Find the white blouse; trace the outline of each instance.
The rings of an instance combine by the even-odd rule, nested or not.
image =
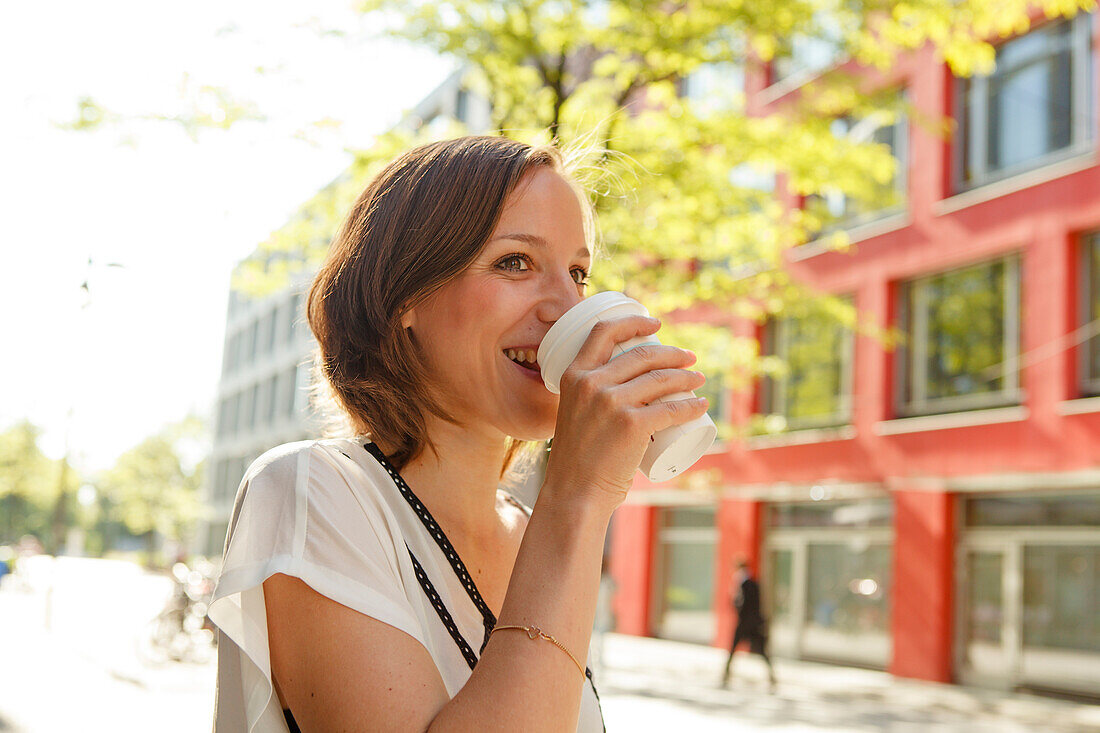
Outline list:
[[[296,577],[324,596],[409,634],[423,645],[437,666],[451,698],[460,690],[470,675],[495,620],[451,544],[428,511],[373,444],[352,438],[289,443],[266,452],[249,467],[238,491],[227,538],[225,556],[209,614],[218,629],[218,679],[214,732],[285,733],[290,729],[272,687],[262,582],[277,572]],[[599,699],[587,669],[578,726],[582,733],[604,731]]]

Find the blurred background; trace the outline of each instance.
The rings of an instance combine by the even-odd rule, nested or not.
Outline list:
[[[596,680],[609,730],[666,730],[1100,730],[1100,162],[1098,25],[1091,1],[929,0],[917,3],[823,0],[632,2],[625,0],[323,0],[307,3],[200,0],[185,7],[152,1],[0,3],[0,247],[0,651],[0,732],[84,728],[206,730],[213,718],[214,650],[206,611],[237,486],[250,461],[277,444],[320,435],[321,420],[309,397],[312,338],[302,316],[303,292],[352,200],[386,160],[419,142],[472,133],[559,142],[599,212],[599,255],[591,290],[622,289],[663,317],[667,338],[697,351],[721,440],[695,467],[666,484],[638,483],[611,522]],[[734,656],[732,681],[720,684],[736,622],[741,560],[759,585],[777,686],[747,645]],[[537,496],[537,472],[523,489],[526,502]]]

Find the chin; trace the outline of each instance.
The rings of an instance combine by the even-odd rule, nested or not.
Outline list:
[[[505,433],[514,439],[524,441],[544,441],[553,437],[556,420],[556,411],[549,415],[548,419],[539,420],[535,419],[525,420],[521,423],[509,425]]]

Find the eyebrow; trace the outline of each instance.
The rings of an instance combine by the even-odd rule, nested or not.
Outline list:
[[[549,248],[549,244],[546,239],[534,234],[519,232],[500,235],[492,238],[490,242],[499,240],[508,239],[524,242],[531,245],[542,248]],[[576,256],[591,259],[592,257],[591,253],[587,247],[582,247],[576,251]]]

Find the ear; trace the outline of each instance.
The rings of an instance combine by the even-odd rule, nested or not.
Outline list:
[[[415,308],[409,308],[401,317],[400,324],[403,329],[412,329],[414,326],[417,319],[417,309]]]

